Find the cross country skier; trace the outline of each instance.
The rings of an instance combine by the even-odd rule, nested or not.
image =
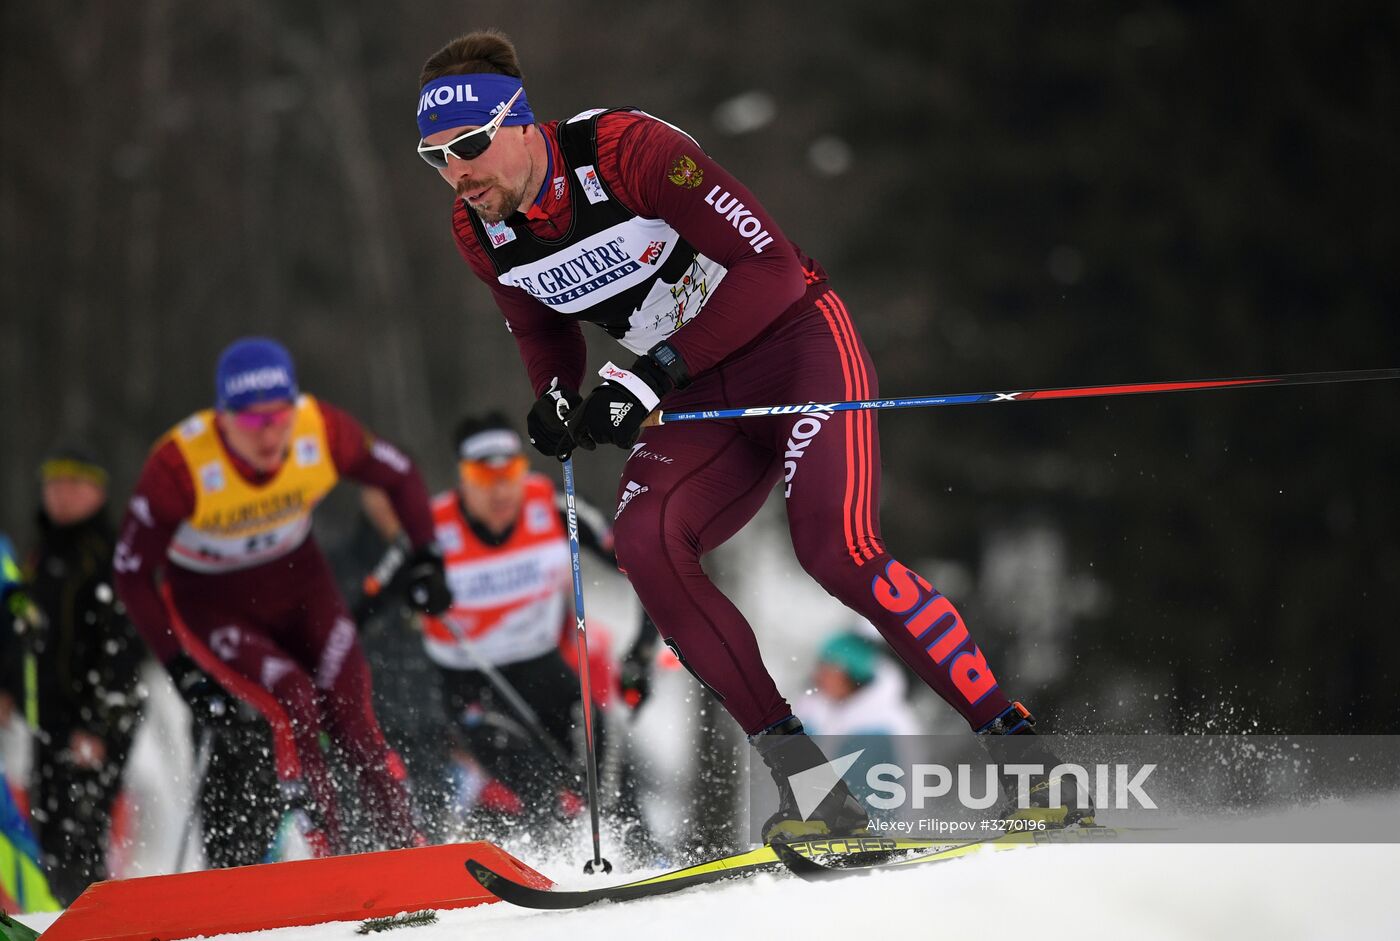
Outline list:
[[[560,790],[575,788],[577,759],[571,755],[581,694],[578,679],[565,655],[574,653],[569,547],[563,502],[546,476],[531,471],[521,438],[501,413],[464,417],[453,434],[459,485],[432,498],[436,540],[442,548],[453,604],[445,613],[423,618],[423,648],[440,673],[447,718],[456,737],[486,772],[510,789],[521,805],[506,816],[538,830],[558,818]],[[585,505],[578,508],[580,546],[614,566],[612,531],[602,514]],[[623,661],[634,684],[623,693],[642,693],[637,687],[659,643],[656,627],[643,611],[637,638]],[[634,845],[650,851],[644,827],[639,824],[628,829]],[[595,675],[597,705],[604,705],[609,683]],[[624,799],[632,796],[630,775],[624,767],[622,785]],[[639,818],[634,800],[625,800],[624,814]]]
[[[558,457],[605,443],[632,450],[618,485],[616,552],[640,599],[677,655],[738,721],[778,785],[782,809],[764,825],[764,837],[863,830],[867,813],[840,785],[806,822],[801,818],[786,778],[825,760],[764,668],[751,626],[703,572],[699,559],[751,520],[775,484],[783,483],[793,547],[801,564],[828,592],[870,620],[903,660],[980,734],[1030,733],[1033,721],[1025,708],[1009,699],[952,603],[886,550],[879,533],[879,442],[873,413],[783,415],[643,428],[654,410],[876,398],[876,373],[850,315],[821,265],[792,244],[754,196],[683,131],[635,109],[589,110],[560,122],[537,122],[525,93],[515,48],[501,33],[483,30],[455,40],[429,58],[421,72],[417,110],[421,155],[456,193],[452,223],[457,246],[476,275],[488,284],[516,342],[538,400],[528,416],[532,444]],[[582,396],[586,351],[579,321],[597,323],[636,357],[629,365],[605,364],[601,383]]]
[[[186,698],[197,706],[220,696],[220,687],[261,712],[283,744],[277,750],[279,780],[290,789],[305,786],[318,852],[344,852],[349,846],[337,813],[335,790],[321,743],[323,730],[346,755],[373,810],[382,842],[399,847],[415,841],[402,762],[386,743],[371,707],[369,673],[354,627],[324,557],[311,534],[311,512],[342,476],[387,492],[416,550],[406,566],[410,600],[423,611],[443,611],[449,599],[433,535],[426,488],[411,460],[340,410],[298,391],[293,360],[280,343],[256,336],[232,343],[218,359],[215,408],[195,413],[162,437],[147,460],[125,516],[115,558],[117,591],[135,624]],[[163,570],[170,608],[155,583],[157,571]]]

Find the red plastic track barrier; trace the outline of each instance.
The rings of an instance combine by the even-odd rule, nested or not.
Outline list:
[[[463,866],[471,857],[535,887],[548,888],[553,882],[491,843],[475,842],[102,882],[89,887],[43,934],[44,941],[158,941],[340,921],[353,921],[424,909],[456,909],[497,901],[496,897],[479,886]]]

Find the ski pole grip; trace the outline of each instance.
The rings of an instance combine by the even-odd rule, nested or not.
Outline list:
[[[407,546],[401,539],[390,545],[374,568],[365,578],[362,586],[366,598],[374,598],[387,586],[402,567],[407,557]]]

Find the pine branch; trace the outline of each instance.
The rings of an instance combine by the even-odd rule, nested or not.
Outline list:
[[[363,935],[404,927],[415,927],[437,923],[436,911],[429,910],[423,910],[410,913],[402,912],[392,916],[386,916],[368,919],[361,923],[356,933]]]

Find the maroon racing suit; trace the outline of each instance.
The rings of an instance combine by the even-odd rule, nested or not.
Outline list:
[[[790,243],[753,195],[683,132],[640,111],[606,111],[539,125],[548,147],[550,171],[533,208],[488,227],[458,199],[453,223],[459,249],[476,274],[490,285],[539,396],[556,376],[563,387],[582,386],[586,351],[579,320],[595,322],[638,355],[662,340],[681,355],[693,382],[661,399],[662,409],[825,403],[879,396],[875,370],[843,301],[829,286],[823,268]],[[641,602],[687,667],[712,690],[748,734],[756,734],[792,714],[761,659],[752,627],[702,570],[701,557],[736,533],[756,513],[773,487],[783,481],[793,547],[803,568],[837,599],[869,619],[906,663],[978,731],[1011,706],[955,608],[929,582],[890,556],[879,535],[880,459],[876,417],[872,412],[815,412],[681,423],[643,430],[620,477],[615,534],[617,555]]]
[[[372,709],[369,670],[355,628],[327,563],[311,534],[283,555],[231,571],[198,571],[181,564],[172,544],[181,525],[196,512],[196,491],[187,460],[170,436],[155,447],[144,467],[123,522],[115,561],[117,593],[156,657],[166,664],[183,650],[231,693],[257,710],[271,724],[279,780],[286,786],[304,785],[332,851],[344,848],[333,783],[320,740],[324,730],[342,750],[355,770],[382,834],[391,844],[406,845],[414,836],[403,765],[387,744]],[[334,473],[386,491],[413,544],[420,547],[433,539],[426,487],[412,462],[387,443],[371,436],[348,414],[317,400]],[[270,481],[231,451],[220,432],[219,440],[227,465],[255,488]],[[156,571],[163,571],[164,592],[156,584]]]

